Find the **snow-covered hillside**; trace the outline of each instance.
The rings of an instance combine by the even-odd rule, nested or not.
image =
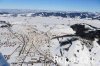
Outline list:
[[[99,21],[100,14],[98,14],[96,13],[95,15],[92,13],[85,13],[86,18],[81,18],[81,16],[80,15],[76,17],[76,15],[79,14],[84,15],[82,11],[82,13],[75,13],[67,12],[67,17],[63,17],[65,13],[66,12],[34,12],[36,13],[29,12],[31,13],[26,13],[14,14],[12,13],[0,14],[0,52],[8,63],[11,65],[9,66],[99,66],[100,64],[100,23],[100,19]],[[97,17],[98,15],[98,19],[92,19],[92,18]],[[91,14],[91,19],[87,17]],[[3,64],[0,61],[0,63],[2,66]],[[74,15],[75,17],[73,17]],[[93,15],[95,16],[92,16]]]

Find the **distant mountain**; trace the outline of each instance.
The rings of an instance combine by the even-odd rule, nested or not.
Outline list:
[[[30,10],[24,9],[20,10],[22,9],[0,9],[0,14],[24,14],[31,13],[31,17],[39,16],[46,17],[53,16],[67,18],[75,18],[86,19],[99,20],[100,20],[100,13],[84,12],[73,12],[59,11],[53,11],[39,10],[32,10],[28,9]]]

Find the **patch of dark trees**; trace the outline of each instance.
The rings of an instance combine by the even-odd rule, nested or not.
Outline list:
[[[3,28],[8,27],[12,27],[12,25],[11,24],[6,22],[7,21],[0,21],[0,24],[2,24],[0,27]]]
[[[100,39],[100,29],[92,26],[90,25],[88,25],[96,30],[92,30],[91,28],[85,28],[85,25],[79,24],[75,24],[70,27],[75,31],[76,31],[76,36],[78,36],[85,39],[90,40],[92,41],[96,38]]]
[[[72,44],[72,42],[78,40],[78,38],[70,38],[72,39],[68,39],[64,41],[59,41],[58,39],[60,46],[61,47],[66,45],[70,45],[67,47],[62,49],[68,51]],[[62,55],[62,51],[60,50],[61,55]]]
[[[72,39],[68,39],[65,41],[59,41],[60,46],[63,46],[67,44],[72,44],[72,42],[78,40],[77,38],[70,38]]]

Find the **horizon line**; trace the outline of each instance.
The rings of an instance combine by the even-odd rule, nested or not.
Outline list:
[[[94,11],[80,11],[76,10],[78,11],[74,10],[70,11],[72,10],[53,10],[41,9],[32,9],[28,8],[30,9],[26,8],[0,8],[0,10],[31,10],[35,11],[33,10],[40,11],[49,11],[54,12],[52,11],[57,12],[57,11],[60,12],[58,11],[67,12],[85,12],[96,13],[100,13],[100,12],[96,11],[92,12]]]

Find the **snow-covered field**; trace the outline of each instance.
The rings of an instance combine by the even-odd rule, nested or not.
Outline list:
[[[11,24],[13,26],[7,27],[1,27],[1,26],[5,24],[0,23],[0,53],[2,53],[2,54],[10,65],[11,66],[99,66],[100,64],[100,46],[98,42],[97,44],[98,38],[94,38],[96,39],[92,40],[93,41],[85,39],[79,37],[73,36],[64,37],[64,35],[73,35],[77,32],[70,27],[70,26],[76,24],[84,23],[100,28],[100,20],[83,19],[75,18],[65,18],[52,16],[48,17],[37,16],[35,17],[30,17],[28,13],[28,16],[21,16],[20,15],[16,17],[12,17],[10,13],[9,15],[0,16],[0,21],[6,21],[6,22]],[[67,41],[74,39],[72,38],[77,39],[66,44]],[[87,28],[91,28],[91,26],[90,26]],[[65,45],[63,45],[63,43],[64,41]],[[90,50],[91,46],[92,48],[90,52]],[[60,45],[62,42],[62,46]]]

